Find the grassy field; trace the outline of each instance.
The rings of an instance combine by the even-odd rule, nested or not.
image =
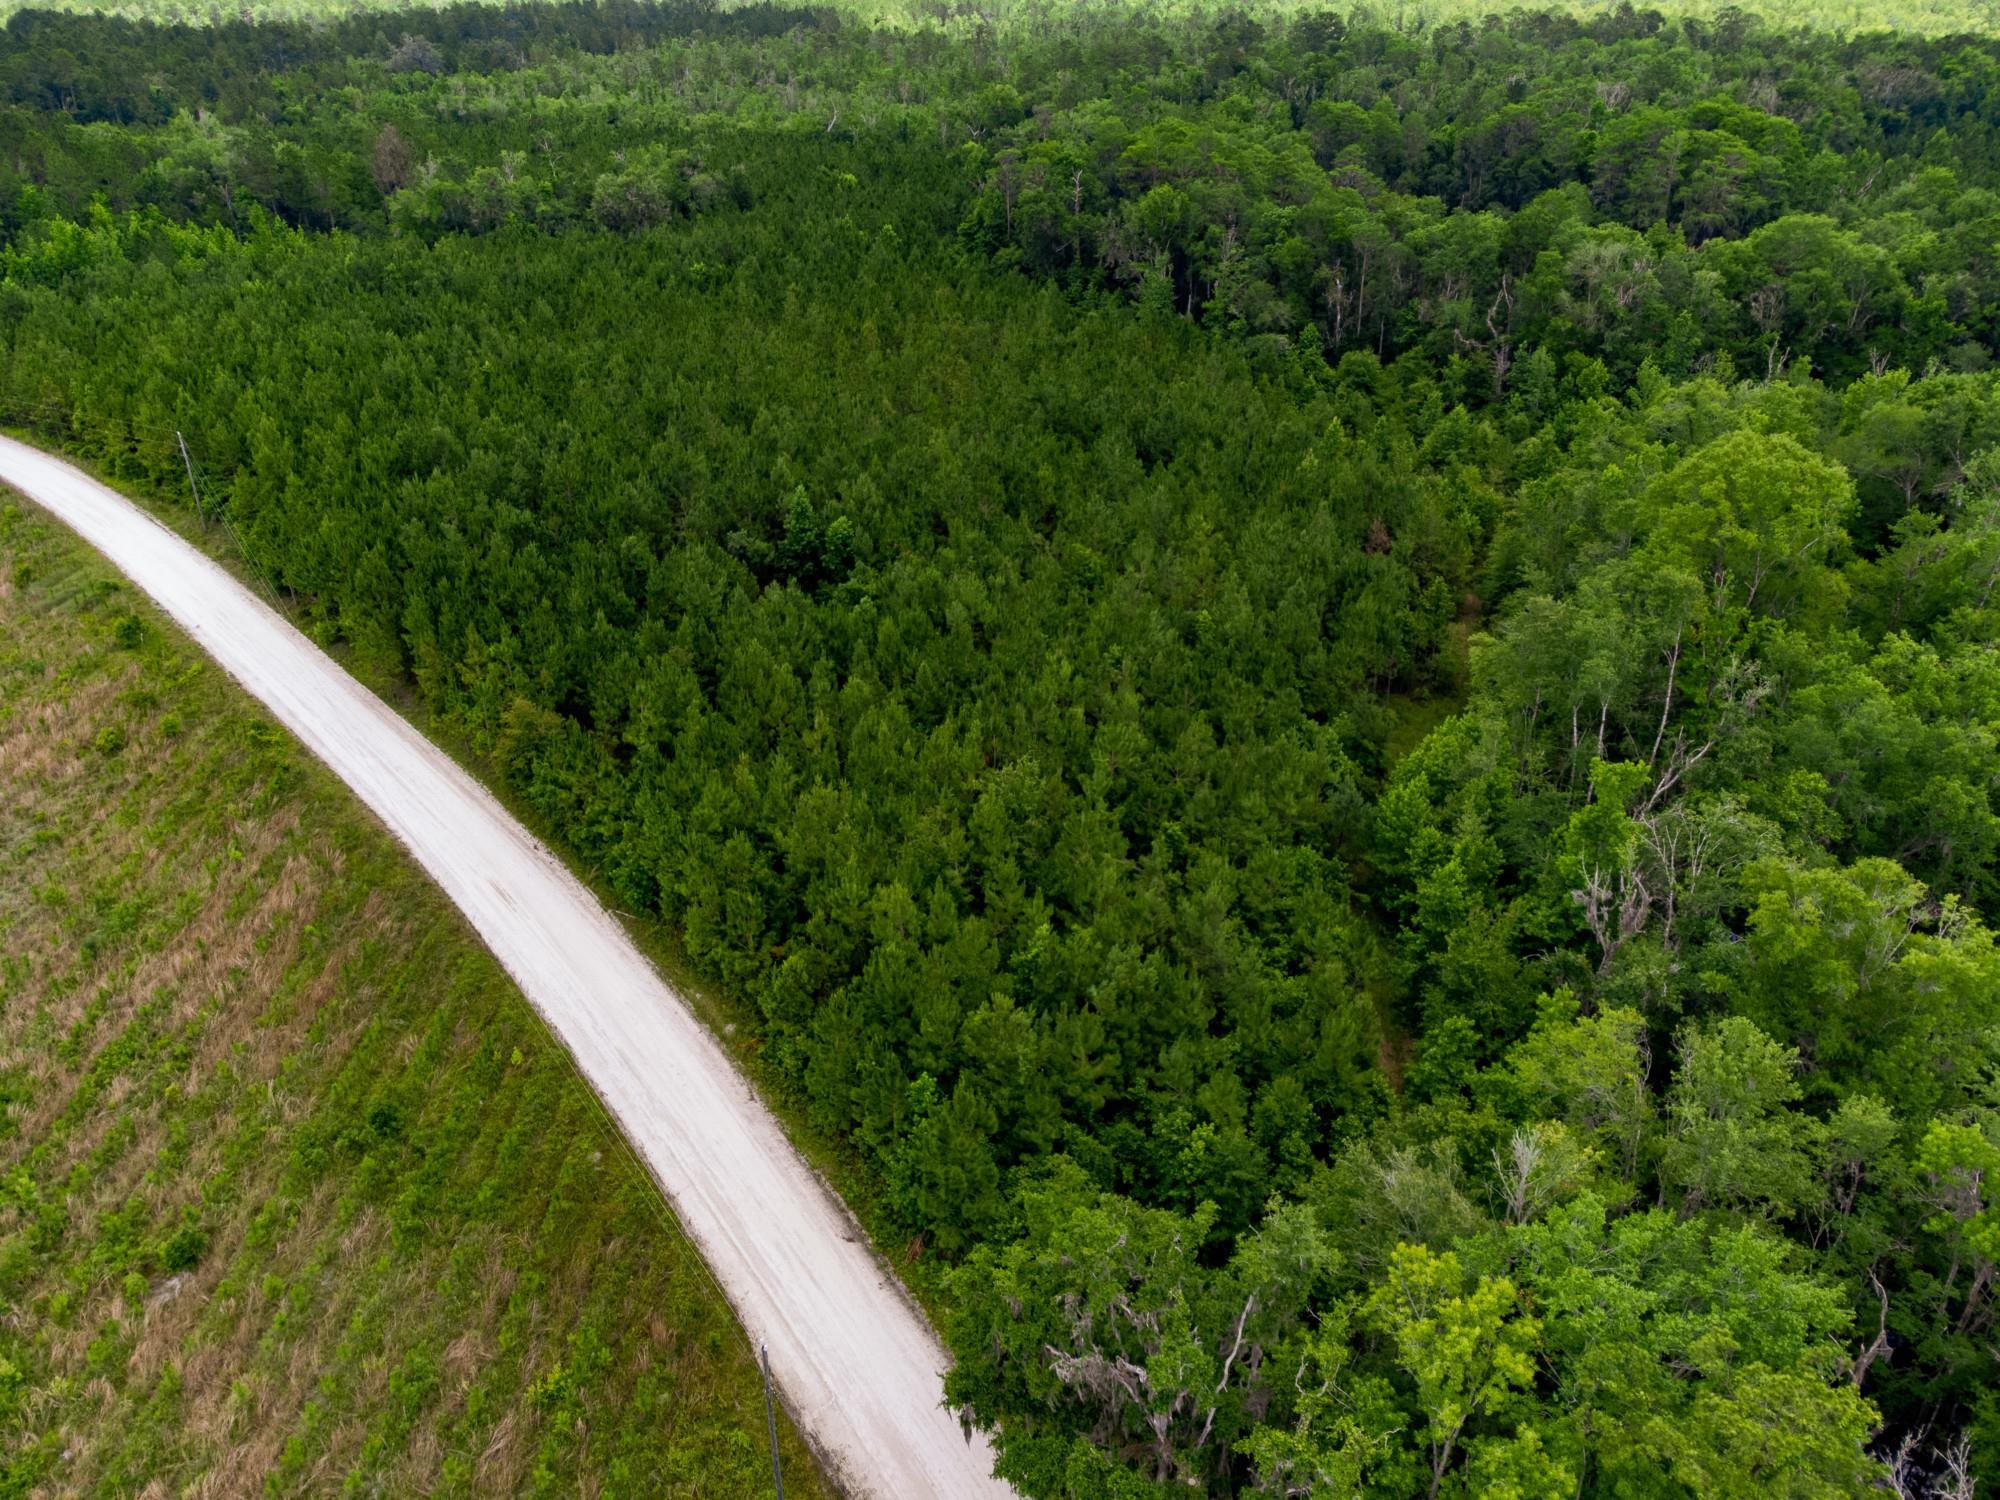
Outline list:
[[[1245,12],[1269,18],[1320,10],[1364,14],[1414,30],[1515,10],[1552,10],[1585,17],[1616,12],[1627,0],[1106,0],[825,0],[833,8],[885,25],[958,24],[983,17],[1016,18],[1057,14],[1081,8],[1099,11],[1139,8],[1169,11]],[[1843,31],[1903,30],[1934,34],[1962,31],[1989,32],[2000,26],[2000,0],[1808,0],[1784,7],[1765,0],[1629,0],[1634,9],[1710,20],[1730,10],[1754,13],[1790,23]],[[291,7],[288,14],[305,15],[324,0],[255,0],[256,6]],[[154,8],[177,0],[116,0],[132,14],[159,13]],[[92,0],[68,0],[79,9],[98,8]]]
[[[1967,31],[1985,34],[2000,28],[2000,0],[1805,0],[1802,4],[1780,7],[1765,3],[1736,4],[1731,0],[1631,0],[1637,9],[1709,19],[1731,10],[1753,11],[1788,22],[1845,32],[1885,30],[1940,34]],[[103,0],[0,0],[0,18],[28,8],[100,13],[209,25],[233,17],[306,21],[364,9],[401,13],[434,7],[426,0]],[[956,30],[996,20],[1003,24],[1085,8],[1102,12],[1132,8],[1135,0],[816,0],[821,4],[877,24],[901,27],[939,25]],[[1622,0],[1365,0],[1361,4],[1334,3],[1335,11],[1358,10],[1415,29],[1517,9],[1554,9],[1583,17],[1617,10]],[[1328,8],[1324,0],[1244,0],[1226,5],[1219,0],[1159,0],[1148,8],[1199,12],[1243,9],[1268,18]],[[725,8],[748,0],[721,0]]]
[[[342,789],[89,551],[36,513],[0,500],[0,1495],[390,1494],[753,1495],[770,1491],[755,1359],[706,1272],[542,1025],[446,904]],[[797,1436],[785,1429],[788,1495],[824,1494]]]

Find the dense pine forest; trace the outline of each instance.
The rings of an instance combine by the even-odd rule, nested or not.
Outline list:
[[[0,416],[166,503],[189,506],[184,433],[208,517],[319,638],[414,690],[625,908],[669,924],[694,971],[750,1007],[767,1076],[878,1190],[899,1263],[940,1310],[957,1363],[947,1390],[1025,1495],[1931,1496],[2000,1485],[2000,655],[2000,43],[1991,32],[1837,32],[1745,13],[1030,9],[887,26],[837,10],[607,2],[193,26],[22,12],[0,38]]]

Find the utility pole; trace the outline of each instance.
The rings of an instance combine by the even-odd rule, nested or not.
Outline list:
[[[775,1491],[778,1500],[783,1500],[784,1494],[772,1387],[767,1346],[760,1341],[758,1350],[763,1382],[767,1419],[767,1426]]]
[[[205,523],[205,516],[188,449],[181,431],[176,430],[176,437],[180,453],[183,459],[197,511],[198,517]]]

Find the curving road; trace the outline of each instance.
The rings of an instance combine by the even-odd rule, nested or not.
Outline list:
[[[1006,1497],[1013,1491],[990,1476],[992,1455],[983,1434],[966,1435],[940,1402],[945,1350],[895,1278],[877,1260],[842,1203],[791,1147],[781,1128],[701,1024],[589,892],[481,786],[223,569],[123,497],[71,466],[20,442],[0,437],[0,477],[75,530],[166,611],[373,810],[458,906],[568,1049],[660,1184],[754,1340],[768,1342],[773,1373],[795,1419],[843,1491],[865,1497]]]

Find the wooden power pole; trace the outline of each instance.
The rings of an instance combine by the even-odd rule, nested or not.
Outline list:
[[[775,1409],[767,1347],[761,1340],[758,1349],[763,1382],[767,1419],[767,1427],[775,1492],[778,1500],[782,1500],[784,1495],[775,1414]]]

